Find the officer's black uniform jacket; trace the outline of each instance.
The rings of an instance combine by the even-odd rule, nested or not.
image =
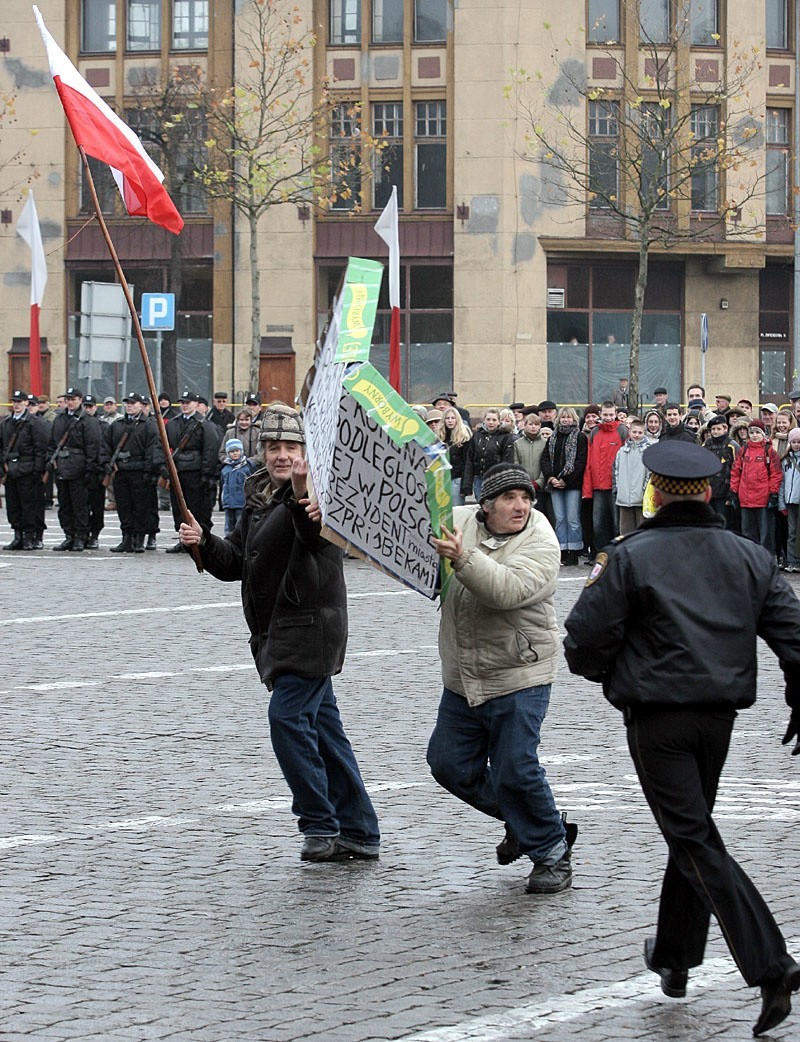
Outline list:
[[[241,580],[244,613],[251,634],[250,646],[262,681],[270,687],[275,676],[288,672],[311,678],[329,677],[341,671],[347,643],[347,604],[341,550],[322,538],[320,524],[313,522],[292,495],[291,480],[284,483],[266,503],[262,494],[270,482],[265,467],[251,476],[245,484],[247,501],[241,521],[232,534],[222,540],[205,530],[201,550],[203,566],[211,574],[224,581]]]
[[[165,462],[155,419],[139,413],[139,416],[128,416],[105,427],[106,454],[110,461],[118,449],[123,438],[127,435],[124,445],[118,453],[114,462],[119,471],[140,471],[146,474],[158,473]]]
[[[173,456],[178,473],[201,472],[203,479],[214,479],[219,469],[218,453],[219,439],[213,426],[208,426],[196,415],[187,421],[181,416],[170,420],[166,427],[168,442],[173,451]],[[189,436],[185,446],[179,452],[175,452],[188,432]]]
[[[779,572],[774,557],[761,546],[723,528],[722,519],[701,502],[669,503],[631,534],[619,538],[598,561],[580,597],[566,620],[565,652],[570,671],[602,682],[605,695],[615,707],[661,704],[742,708],[753,704],[756,696],[756,637],[761,636],[776,654],[787,681],[786,700],[794,708],[800,708],[800,601]]]
[[[7,473],[10,478],[29,477],[33,475],[41,475],[44,471],[47,458],[47,449],[51,426],[39,417],[26,412],[16,422],[10,414],[0,424],[0,459],[7,467]]]
[[[71,416],[65,411],[57,414],[50,429],[49,456],[54,453],[64,433],[69,432],[56,460],[56,476],[62,480],[75,480],[102,473],[101,454],[103,450],[101,427],[96,417],[89,416],[81,407]]]

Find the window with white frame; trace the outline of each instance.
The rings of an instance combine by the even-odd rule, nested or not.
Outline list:
[[[719,183],[718,158],[719,110],[714,106],[693,106],[690,116],[690,129],[693,140],[691,152],[693,168],[691,178],[691,207],[693,211],[710,212],[718,210]]]
[[[765,195],[766,213],[770,215],[786,215],[789,209],[789,191],[790,185],[789,150],[790,138],[789,109],[773,108],[766,111],[766,144]]]
[[[361,180],[359,139],[360,133],[360,116],[357,106],[352,102],[344,102],[334,106],[331,116],[330,129],[329,152],[331,171],[331,209],[343,211],[352,210],[360,204]]]
[[[352,45],[361,43],[361,0],[330,0],[330,20],[329,29],[330,45]]]
[[[588,42],[593,43],[607,43],[619,41],[620,35],[619,0],[588,0]]]
[[[446,209],[447,189],[446,137],[446,101],[423,101],[415,103],[415,121],[416,209]]]
[[[373,135],[380,147],[375,156],[373,175],[373,208],[382,209],[388,201],[391,195],[392,186],[396,184],[398,208],[403,209],[403,143],[404,123],[402,102],[381,102],[372,104],[372,123]]]
[[[766,47],[772,49],[788,49],[788,0],[766,0]]]
[[[618,103],[613,101],[590,101],[588,126],[589,140],[589,205],[591,209],[608,209],[613,201],[618,197],[618,169],[619,165],[618,148],[619,129],[618,114]]]
[[[155,51],[160,49],[161,39],[161,0],[129,0],[127,11],[126,47],[128,51]]]
[[[373,43],[403,43],[403,22],[404,0],[373,0],[372,10],[373,26]]]
[[[208,48],[208,0],[173,0],[172,45],[174,49],[183,50],[203,50]]]
[[[83,52],[108,52],[116,50],[116,0],[83,0],[81,12],[82,13],[81,48]]]

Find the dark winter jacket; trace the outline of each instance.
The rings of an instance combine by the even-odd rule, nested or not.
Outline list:
[[[543,478],[546,485],[550,477],[560,478],[565,464],[565,454],[566,442],[569,435],[563,433],[556,429],[552,435],[548,438],[542,455],[541,465]],[[581,490],[588,455],[588,441],[586,436],[583,432],[579,432],[577,441],[575,465],[572,473],[563,477],[566,490]]]
[[[224,581],[240,581],[245,618],[251,633],[250,646],[262,681],[270,687],[275,677],[287,673],[313,678],[332,676],[342,670],[347,640],[347,604],[341,550],[322,537],[320,525],[312,521],[293,497],[290,480],[265,501],[270,480],[265,468],[255,472],[245,485],[247,501],[239,526],[224,540],[205,531],[201,547],[203,566],[211,574]]]
[[[71,416],[65,411],[57,415],[50,429],[50,439],[48,449],[48,459],[52,457],[65,433],[67,436],[55,459],[55,473],[58,480],[73,480],[95,477],[103,471],[101,456],[103,449],[101,427],[97,418],[88,415],[81,407]]]
[[[723,528],[725,521],[702,502],[674,502],[662,507],[654,517],[607,548],[608,563],[600,563],[567,619],[564,650],[571,672],[602,682],[605,695],[616,707],[662,705],[738,709],[755,702],[757,665],[756,638],[760,635],[777,655],[787,683],[786,699],[790,706],[800,707],[800,601],[779,572],[774,556],[757,544]]]
[[[722,463],[722,469],[709,479],[713,499],[726,499],[730,491],[730,478],[732,469],[737,453],[737,447],[727,433],[719,438],[713,438],[709,436],[703,444],[704,448],[713,453]]]
[[[206,423],[196,416],[186,421],[182,416],[173,419],[166,425],[166,433],[176,467],[178,472],[201,472],[204,479],[208,480],[215,479],[219,472],[220,462],[218,458],[219,441],[218,428]],[[188,433],[188,438],[182,448],[178,448]]]
[[[463,496],[472,495],[474,477],[481,477],[492,466],[501,462],[513,463],[515,459],[514,450],[514,436],[498,428],[491,432],[481,425],[474,433],[466,451],[461,490]]]
[[[16,422],[10,414],[0,424],[0,463],[5,465],[4,469],[10,479],[33,476],[44,473],[47,457],[47,449],[50,433],[50,425],[39,417],[26,412]]]
[[[120,471],[139,471],[149,475],[158,473],[164,465],[164,456],[155,419],[139,413],[139,416],[127,416],[103,428],[106,443],[107,469],[114,467]]]

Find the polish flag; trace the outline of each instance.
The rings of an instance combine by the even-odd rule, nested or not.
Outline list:
[[[87,154],[109,165],[128,213],[135,216],[145,216],[175,234],[179,233],[184,223],[163,185],[164,175],[145,150],[139,138],[116,114],[82,77],[48,32],[38,9],[34,6],[34,14],[45,44],[51,73],[75,141]]]
[[[34,200],[33,192],[30,191],[17,222],[16,231],[31,249],[32,261],[30,304],[30,333],[29,346],[30,368],[30,389],[32,393],[39,395],[43,393],[41,359],[41,347],[39,325],[39,317],[47,275],[47,267],[43,246],[40,226]]]
[[[391,310],[389,365],[389,381],[394,390],[400,393],[401,387],[400,344],[400,259],[397,194],[396,186],[393,186],[391,196],[374,227],[375,231],[384,241],[389,249],[389,299]]]

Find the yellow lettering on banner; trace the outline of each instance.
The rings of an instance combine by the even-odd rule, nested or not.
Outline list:
[[[360,394],[370,401],[381,425],[390,428],[404,438],[414,436],[421,428],[421,421],[413,417],[404,416],[392,407],[378,387],[364,379],[359,379],[353,388],[352,393],[356,396]]]
[[[362,339],[367,336],[368,332],[363,319],[364,308],[368,299],[368,289],[364,283],[351,283],[352,301],[348,309],[345,327],[348,336],[358,339]]]
[[[445,486],[444,480],[445,472],[444,467],[436,470],[434,477],[435,481],[434,486],[434,492],[437,505],[440,509],[444,509],[449,503],[449,498]]]

